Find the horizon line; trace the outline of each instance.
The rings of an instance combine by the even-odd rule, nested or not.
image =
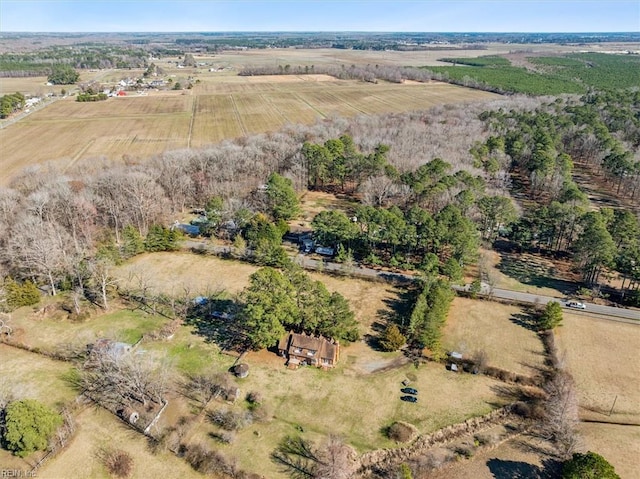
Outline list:
[[[204,33],[317,33],[356,33],[379,34],[392,34],[396,33],[409,34],[561,34],[570,35],[593,34],[628,34],[640,36],[640,31],[414,31],[392,30],[150,30],[92,31],[73,30],[59,31],[55,30],[47,31],[14,30],[8,31],[0,32],[0,37],[5,34],[25,33],[40,34],[45,34],[56,33],[60,34],[71,33],[75,34],[79,33],[92,34],[117,33],[127,34],[140,33],[179,33],[183,34]]]

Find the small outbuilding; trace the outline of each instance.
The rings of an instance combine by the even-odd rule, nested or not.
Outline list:
[[[133,425],[135,425],[139,419],[139,413],[127,406],[126,406],[121,409],[117,411],[119,416],[124,420],[128,422]]]
[[[245,363],[240,363],[233,367],[233,373],[239,378],[245,378],[248,376],[249,372],[249,366]]]

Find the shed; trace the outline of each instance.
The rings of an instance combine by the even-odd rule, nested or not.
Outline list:
[[[246,363],[242,363],[237,365],[233,367],[233,372],[236,376],[240,378],[244,378],[248,376],[249,372],[249,367]]]

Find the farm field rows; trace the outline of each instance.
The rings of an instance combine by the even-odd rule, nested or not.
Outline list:
[[[202,81],[192,89],[179,92],[155,92],[140,97],[134,92],[124,98],[111,98],[104,102],[78,103],[71,97],[56,102],[0,130],[0,142],[3,146],[0,184],[7,184],[10,177],[25,167],[52,160],[67,166],[81,159],[105,157],[118,160],[124,157],[145,159],[160,152],[188,147],[199,147],[246,135],[274,131],[287,124],[308,123],[335,115],[348,116],[427,109],[440,104],[489,100],[497,97],[493,94],[442,83],[414,84],[367,83],[332,79],[317,74],[309,78],[299,76],[243,77],[203,74]]]

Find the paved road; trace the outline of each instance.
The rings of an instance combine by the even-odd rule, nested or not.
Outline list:
[[[636,310],[600,305],[589,303],[585,303],[586,309],[569,308],[566,304],[567,298],[563,297],[554,297],[494,288],[492,292],[488,285],[483,284],[481,294],[499,299],[515,301],[532,304],[546,304],[551,301],[559,302],[566,309],[577,314],[588,316],[607,316],[607,319],[617,319],[622,321],[640,325],[640,311]],[[454,287],[454,289],[461,290],[468,290],[468,287]]]
[[[494,288],[491,292],[489,285],[483,284],[479,295],[494,298],[532,304],[545,304],[551,301],[557,301],[564,307],[578,314],[640,325],[640,311],[636,310],[599,305],[585,302],[586,310],[567,308],[566,303],[566,298],[541,295]],[[378,279],[390,282],[412,282],[416,280],[416,276],[373,269],[355,265],[351,267],[325,260],[318,260],[302,254],[298,254],[292,258],[298,264],[305,269],[340,272],[371,279]],[[186,240],[183,245],[190,249],[203,249],[218,254],[229,253],[232,249],[231,247],[217,246],[194,240]],[[465,286],[454,286],[453,288],[459,291],[468,291],[469,285]]]

